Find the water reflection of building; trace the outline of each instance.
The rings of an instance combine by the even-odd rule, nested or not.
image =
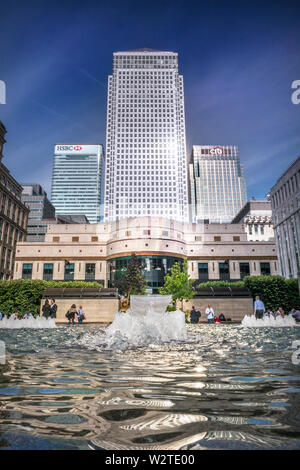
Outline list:
[[[154,293],[163,282],[164,277],[175,261],[181,261],[187,257],[189,273],[193,279],[203,281],[210,280],[237,280],[247,275],[278,274],[276,250],[273,241],[262,241],[256,242],[248,240],[243,224],[186,224],[162,218],[139,217],[126,219],[107,224],[49,225],[45,241],[40,243],[18,243],[14,278],[48,279],[61,280],[99,280],[109,287],[127,265],[130,256],[134,253],[140,258],[146,280]]]
[[[13,275],[13,269],[17,242],[26,239],[27,222],[29,209],[23,204],[21,199],[22,187],[13,177],[2,162],[3,154],[3,146],[5,142],[6,129],[0,120],[0,247],[1,251],[0,268],[0,279],[11,279]]]
[[[278,180],[271,190],[270,194],[273,213],[273,217],[275,233],[275,237],[278,254],[279,268],[281,274],[287,278],[300,276],[300,156],[286,171]]]

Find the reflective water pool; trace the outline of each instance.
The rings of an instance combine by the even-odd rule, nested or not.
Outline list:
[[[0,339],[6,343],[6,364],[0,366],[0,449],[271,449],[300,449],[300,365],[292,364],[292,342],[300,338],[300,328],[244,328],[232,325],[189,325],[187,342],[166,344],[156,344],[130,349],[109,349],[105,343],[104,328],[97,326],[78,325],[45,330],[0,330]]]

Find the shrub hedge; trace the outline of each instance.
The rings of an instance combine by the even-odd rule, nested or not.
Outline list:
[[[265,305],[266,309],[270,308],[274,311],[281,307],[287,312],[291,310],[292,307],[300,309],[300,299],[298,287],[298,279],[286,279],[281,276],[247,276],[241,281],[234,282],[218,281],[211,281],[199,284],[197,287],[222,287],[226,286],[247,287],[251,292],[253,299],[258,294]]]
[[[0,311],[5,315],[9,315],[17,311],[22,315],[28,312],[35,314],[40,312],[40,304],[42,297],[43,291],[48,288],[57,288],[72,287],[76,288],[85,287],[102,287],[98,282],[74,281],[55,281],[33,280],[25,280],[13,280],[12,281],[4,280],[0,281]]]

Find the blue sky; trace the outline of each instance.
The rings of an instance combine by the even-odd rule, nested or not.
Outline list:
[[[0,33],[0,79],[7,83],[7,104],[0,106],[0,118],[8,130],[4,162],[14,176],[21,182],[34,182],[42,184],[50,195],[53,153],[54,145],[59,142],[105,143],[107,84],[107,77],[112,71],[112,55],[114,51],[127,50],[145,47],[179,52],[179,71],[184,77],[187,144],[189,155],[193,144],[238,145],[246,177],[249,197],[263,198],[279,176],[300,154],[300,106],[291,103],[291,83],[300,78],[300,4],[295,1],[275,1],[180,0],[148,1],[119,0],[77,1],[10,0],[1,4]]]

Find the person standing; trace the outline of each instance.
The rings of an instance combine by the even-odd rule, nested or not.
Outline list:
[[[2,320],[3,316],[2,312],[0,310],[0,322]]]
[[[55,299],[51,299],[50,304],[50,318],[56,318],[57,308],[57,306],[55,302]]]
[[[199,311],[195,310],[195,308],[196,307],[192,306],[191,315],[190,313],[191,323],[193,324],[197,324],[199,321],[199,317],[200,319],[201,313]]]
[[[75,324],[75,316],[77,313],[76,305],[74,304],[73,303],[71,307],[66,314],[66,316],[68,319],[68,324]]]
[[[256,296],[256,299],[254,303],[254,314],[257,320],[258,319],[262,319],[265,311],[265,307],[263,302],[260,300],[259,296]]]
[[[78,324],[82,324],[82,322],[85,318],[85,311],[84,313],[83,309],[81,305],[77,311],[77,314]]]
[[[207,306],[205,313],[207,317],[208,323],[210,324],[214,324],[214,318],[215,316],[213,308],[208,304],[208,308]]]
[[[43,317],[48,318],[50,315],[50,307],[48,299],[46,299],[44,304],[42,308],[42,316],[45,316]]]

